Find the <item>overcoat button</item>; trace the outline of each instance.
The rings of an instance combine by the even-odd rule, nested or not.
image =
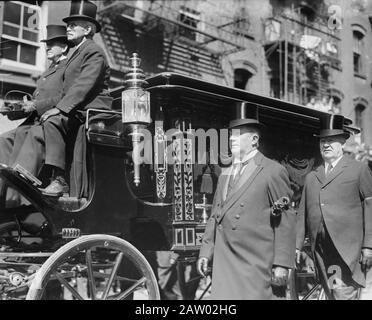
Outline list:
[[[240,206],[243,207],[244,207],[244,203],[241,203]]]
[[[222,229],[222,225],[220,223],[218,226],[219,229]]]
[[[232,230],[236,230],[236,226],[234,226],[236,225],[232,226]]]
[[[238,214],[234,216],[236,217],[234,218],[239,219],[240,217],[240,215]]]
[[[322,203],[321,202],[321,206],[324,206],[326,204]]]

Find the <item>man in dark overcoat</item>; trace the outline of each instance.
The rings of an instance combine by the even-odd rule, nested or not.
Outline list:
[[[261,125],[258,120],[257,106],[243,103],[237,107],[239,118],[230,122],[231,135],[230,139],[233,158],[233,165],[226,169],[225,174],[221,173],[214,198],[211,216],[207,224],[197,264],[198,271],[205,276],[209,262],[213,260],[212,275],[212,299],[273,299],[280,298],[279,291],[283,296],[289,270],[294,267],[295,257],[295,227],[296,217],[294,211],[288,206],[283,205],[290,201],[292,195],[288,173],[284,167],[264,156],[258,149]],[[275,204],[283,203],[279,214],[275,216],[272,210]]]
[[[343,147],[349,135],[344,129],[344,118],[340,115],[325,114],[321,119],[320,144],[320,150],[323,162],[317,169],[309,173],[306,178],[298,214],[297,239],[296,243],[298,251],[302,249],[305,233],[309,237],[317,271],[321,282],[329,299],[345,300],[358,298],[358,291],[360,287],[365,285],[365,274],[371,266],[372,258],[372,174],[367,165],[357,161],[343,154]]]
[[[52,62],[45,72],[41,75],[36,84],[36,88],[33,94],[33,100],[23,101],[22,109],[28,115],[25,121],[16,128],[0,135],[0,163],[11,166],[15,165],[16,160],[19,153],[23,146],[26,137],[31,127],[40,124],[40,117],[48,110],[56,106],[62,97],[63,91],[63,74],[67,61],[67,55],[69,51],[69,44],[66,33],[66,27],[62,25],[47,25],[47,38],[40,41],[46,43],[47,58]],[[9,190],[8,198],[10,202],[14,201],[14,206],[19,199],[18,193]],[[0,178],[0,190],[2,186],[2,182]]]
[[[78,128],[85,120],[86,110],[90,108],[101,109],[110,109],[112,102],[108,89],[109,73],[109,65],[102,48],[95,43],[92,39],[95,33],[100,31],[101,25],[96,19],[97,6],[93,3],[88,1],[72,1],[70,15],[62,20],[67,24],[67,39],[76,45],[67,62],[63,75],[63,97],[56,105],[41,116],[42,126],[29,132],[27,137],[29,148],[23,148],[17,160],[25,165],[32,174],[40,165],[40,158],[45,145],[45,164],[51,168],[52,175],[51,184],[41,191],[47,196],[60,196],[68,191],[68,186],[65,179],[66,155],[66,144],[69,137],[73,137]],[[31,153],[36,153],[32,157]]]

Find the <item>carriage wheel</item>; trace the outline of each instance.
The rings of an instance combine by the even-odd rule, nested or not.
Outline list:
[[[107,235],[87,235],[74,240],[68,243],[55,252],[42,266],[33,280],[26,299],[31,300],[40,300],[57,299],[68,300],[72,299],[81,300],[113,300],[136,299],[161,299],[156,278],[149,264],[142,254],[132,245],[123,239]]]

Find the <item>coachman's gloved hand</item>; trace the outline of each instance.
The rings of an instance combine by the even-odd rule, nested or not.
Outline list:
[[[372,265],[372,249],[367,248],[363,248],[362,250],[361,265],[362,269],[364,272],[368,272]]]
[[[200,257],[197,262],[197,269],[198,273],[204,277],[208,276],[207,275],[208,267],[208,262],[209,262],[207,258],[205,257]]]
[[[273,286],[286,286],[287,284],[288,279],[289,271],[288,269],[280,266],[274,266],[272,270],[272,279],[271,281]]]

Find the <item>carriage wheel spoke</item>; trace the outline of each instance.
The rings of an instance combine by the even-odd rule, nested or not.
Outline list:
[[[123,257],[123,253],[121,251],[117,256],[115,262],[115,264],[110,275],[107,286],[103,295],[102,299],[105,300],[107,299],[108,294],[113,282],[117,272],[119,266]]]
[[[137,288],[142,285],[146,282],[146,277],[143,277],[134,284],[114,299],[115,300],[122,300],[124,299],[130,294]]]
[[[66,287],[77,300],[84,300],[81,296],[68,282],[68,281],[59,274],[57,273],[59,272],[55,272],[54,274],[55,276],[60,282],[62,284]]]
[[[136,279],[133,279],[125,277],[119,276],[117,274],[116,279],[122,282],[128,282],[133,283],[137,281]],[[101,278],[105,279],[110,277],[110,275],[100,272],[94,271],[93,274],[95,278]]]
[[[92,265],[92,260],[91,249],[90,249],[86,251],[86,260],[88,272],[88,283],[92,300],[95,300],[96,298],[96,287],[93,270]]]

